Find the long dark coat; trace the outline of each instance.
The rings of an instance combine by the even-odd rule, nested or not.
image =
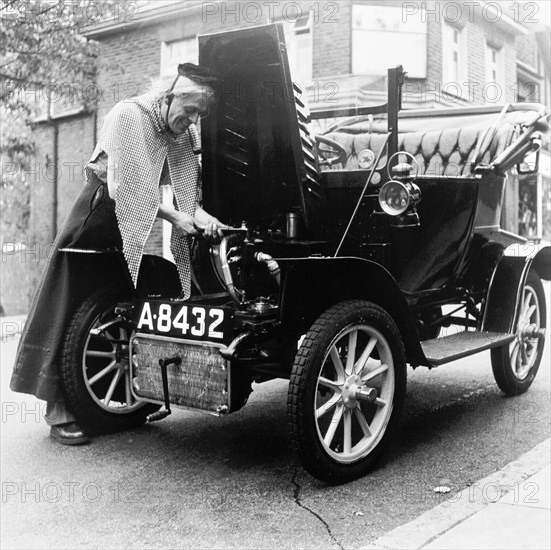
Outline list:
[[[80,254],[59,251],[60,248],[105,249],[122,249],[122,242],[115,215],[115,203],[109,196],[106,184],[90,173],[88,180],[74,204],[63,227],[56,238],[48,263],[41,276],[20,341],[10,386],[13,391],[32,394],[45,401],[55,401],[63,399],[58,369],[60,354],[67,325],[83,299],[96,289],[107,284],[129,284],[129,275],[120,252],[111,254]]]

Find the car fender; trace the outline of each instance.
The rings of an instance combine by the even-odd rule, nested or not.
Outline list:
[[[334,304],[349,299],[363,299],[373,302],[387,311],[394,320],[402,336],[408,361],[413,365],[426,364],[417,335],[416,329],[405,298],[397,283],[390,273],[381,265],[366,259],[354,257],[311,257],[307,258],[276,258],[281,270],[280,321],[296,335],[304,334],[321,314]]]
[[[514,333],[517,321],[518,311],[517,305],[520,299],[522,290],[529,272],[531,268],[535,269],[541,278],[547,280],[551,279],[551,246],[546,243],[539,243],[528,242],[513,244],[506,248],[492,275],[489,286],[483,318],[482,330],[494,332]]]
[[[143,254],[138,280],[137,291],[138,296],[141,297],[156,295],[164,297],[176,297],[180,294],[182,289],[176,265],[172,262],[162,257],[153,255]]]
[[[72,255],[80,256],[89,260],[104,273],[112,273],[108,277],[111,281],[120,280],[135,297],[144,297],[155,295],[166,297],[174,297],[180,295],[181,287],[176,265],[168,260],[159,256],[143,254],[138,280],[137,288],[134,289],[127,266],[122,252],[116,249],[60,248],[58,251]]]

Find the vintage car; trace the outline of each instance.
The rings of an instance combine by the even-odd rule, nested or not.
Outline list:
[[[115,430],[166,417],[174,406],[226,416],[243,408],[255,384],[278,378],[289,379],[288,410],[291,438],[305,469],[319,479],[337,483],[363,476],[388,445],[397,428],[406,394],[406,366],[433,368],[488,349],[497,384],[507,396],[526,392],[536,377],[544,346],[546,309],[542,278],[550,279],[551,249],[499,228],[504,192],[527,155],[537,150],[548,124],[544,107],[533,104],[513,104],[497,109],[401,112],[402,67],[388,70],[388,99],[385,105],[360,109],[333,109],[314,116],[338,121],[316,136],[310,130],[311,117],[299,88],[291,80],[282,28],[276,24],[200,37],[200,63],[217,70],[223,78],[216,105],[201,123],[204,206],[231,226],[217,245],[198,238],[194,246],[193,272],[194,292],[190,300],[179,300],[180,288],[174,264],[160,257],[144,257],[138,288],[105,288],[83,301],[67,333],[62,369],[66,393],[80,420],[96,430]],[[113,255],[124,269],[121,253]]]

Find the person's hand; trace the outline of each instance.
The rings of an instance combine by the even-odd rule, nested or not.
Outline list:
[[[227,229],[229,227],[218,220],[218,219],[211,216],[207,220],[203,221],[197,219],[197,216],[194,221],[195,228],[209,241],[216,242],[223,237],[223,229]]]
[[[216,242],[223,238],[223,229],[227,229],[229,227],[200,207],[197,207],[195,213],[195,227],[209,240]]]
[[[186,236],[190,236],[197,235],[200,228],[195,226],[195,221],[193,217],[189,214],[177,211],[173,212],[171,221],[173,228],[177,233],[180,237]]]

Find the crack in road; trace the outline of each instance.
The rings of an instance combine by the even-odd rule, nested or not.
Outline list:
[[[293,495],[295,503],[302,508],[311,514],[321,522],[324,526],[329,536],[340,549],[344,550],[344,547],[337,539],[333,534],[329,525],[320,515],[301,502],[300,494],[302,487],[297,480],[299,469],[300,468],[296,468],[294,472],[291,480],[294,486],[294,491]]]

